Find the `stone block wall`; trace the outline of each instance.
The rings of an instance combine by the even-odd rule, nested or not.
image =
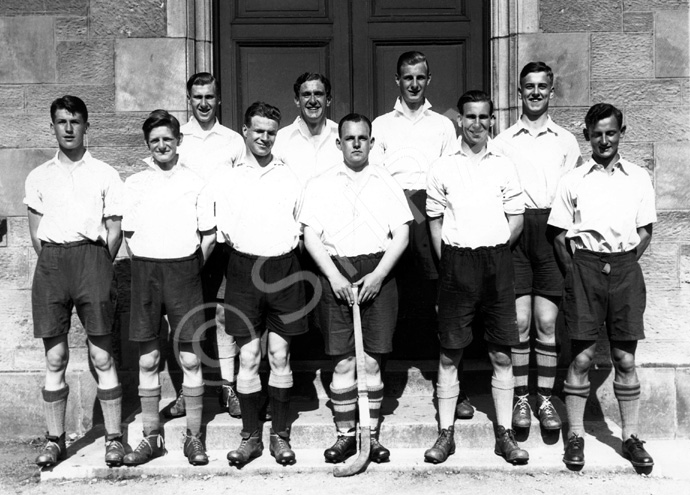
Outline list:
[[[148,156],[140,128],[148,112],[159,107],[170,110],[184,123],[187,119],[185,84],[188,75],[198,70],[209,70],[211,66],[210,16],[203,22],[196,19],[197,12],[209,12],[211,0],[3,0],[0,5],[0,97],[5,103],[0,124],[0,243],[0,324],[3,340],[0,356],[0,424],[19,434],[40,434],[43,428],[40,391],[45,366],[42,341],[33,338],[30,290],[36,258],[28,233],[26,207],[22,204],[25,178],[32,169],[54,156],[57,144],[50,128],[49,106],[54,99],[65,94],[78,95],[87,104],[91,126],[87,135],[88,148],[93,155],[115,167],[123,179],[142,168],[141,158]],[[68,430],[82,433],[101,412],[95,410],[95,382],[89,367],[84,331],[75,315],[69,341],[71,350],[68,380],[70,387]],[[126,259],[118,259],[118,291],[126,296]],[[121,322],[129,319],[124,296],[119,311]],[[136,359],[123,359],[126,367],[136,370]]]

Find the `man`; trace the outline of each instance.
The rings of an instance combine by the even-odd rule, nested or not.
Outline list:
[[[272,427],[270,435],[270,454],[282,465],[295,464],[295,454],[290,445],[290,429],[288,423],[290,396],[293,380],[290,364],[290,344],[292,337],[306,332],[304,284],[298,276],[301,270],[297,249],[301,230],[295,216],[301,193],[301,184],[291,169],[271,154],[281,118],[278,108],[262,102],[254,102],[245,112],[243,131],[246,149],[244,157],[234,168],[223,172],[209,190],[215,200],[219,237],[230,249],[225,296],[226,332],[234,336],[240,348],[240,367],[237,379],[237,392],[242,412],[241,442],[238,448],[227,453],[230,465],[242,466],[263,453],[263,445],[259,419],[262,387],[259,375],[262,333],[268,332],[267,351],[270,368],[268,393],[272,415]]]
[[[338,147],[342,152],[343,162],[315,178],[307,186],[299,219],[304,226],[304,245],[320,269],[323,292],[317,311],[328,355],[333,357],[334,371],[330,389],[338,438],[334,445],[323,452],[327,462],[342,462],[356,452],[356,416],[357,394],[353,323],[351,308],[354,301],[352,286],[358,286],[367,374],[367,383],[371,422],[371,460],[378,463],[389,461],[390,453],[379,441],[378,419],[384,394],[380,368],[382,355],[391,352],[398,307],[397,290],[392,270],[407,245],[411,215],[402,191],[384,168],[369,164],[369,151],[375,140],[371,137],[371,122],[360,114],[349,114],[340,121]]]
[[[593,362],[600,328],[605,322],[615,373],[612,387],[619,404],[622,423],[622,452],[635,468],[652,468],[654,463],[638,436],[640,384],[635,367],[635,353],[638,340],[644,338],[643,317],[646,301],[645,283],[638,261],[651,242],[652,226],[656,219],[653,189],[648,171],[621,158],[618,148],[626,129],[621,111],[609,104],[600,103],[591,107],[585,118],[584,136],[590,143],[592,151],[591,159],[565,176],[559,185],[548,222],[559,230],[556,240],[557,255],[566,271],[563,307],[567,331],[572,341],[572,359],[564,386],[569,424],[568,438],[563,459],[565,464],[576,467],[584,465],[584,411],[590,388],[588,373]]]
[[[26,178],[24,202],[27,206],[31,240],[38,257],[32,287],[32,309],[35,338],[43,338],[46,360],[46,379],[42,391],[44,413],[47,425],[46,444],[36,459],[36,464],[41,467],[51,466],[66,458],[65,433],[65,416],[69,388],[64,378],[69,359],[68,335],[72,311],[75,306],[88,338],[89,355],[98,381],[97,395],[102,408],[106,431],[106,450],[105,461],[108,466],[121,466],[125,452],[122,442],[121,421],[122,390],[112,355],[111,335],[114,318],[115,294],[112,288],[113,272],[112,262],[121,244],[121,203],[122,184],[118,174],[112,167],[92,157],[86,148],[84,140],[89,127],[88,112],[85,103],[76,96],[66,95],[53,101],[50,108],[51,123],[59,148],[54,158],[34,169]]]
[[[456,136],[453,124],[448,118],[431,110],[431,104],[425,95],[428,86],[431,82],[431,74],[426,56],[417,50],[402,53],[398,59],[395,78],[400,94],[392,111],[376,118],[373,123],[373,135],[376,145],[372,148],[371,163],[384,165],[404,190],[414,217],[410,230],[409,247],[400,263],[399,272],[404,281],[401,285],[401,290],[411,292],[413,287],[423,286],[422,294],[435,294],[437,290],[437,259],[430,241],[428,222],[425,214],[427,174],[430,166],[437,158],[456,152]],[[459,418],[470,419],[475,411],[466,395],[461,392],[457,413]],[[429,299],[421,302],[423,309],[432,312],[435,301]]]
[[[517,240],[522,228],[524,210],[522,192],[514,165],[506,158],[494,152],[488,144],[489,132],[494,123],[493,103],[483,91],[468,91],[458,100],[459,122],[462,138],[460,150],[456,154],[441,158],[432,165],[427,184],[427,213],[430,219],[431,236],[434,248],[441,261],[438,307],[440,350],[437,390],[439,425],[440,434],[433,447],[425,452],[425,461],[436,463],[444,462],[455,451],[454,430],[454,413],[459,390],[457,372],[464,350],[472,340],[472,322],[481,314],[493,372],[491,387],[497,422],[495,452],[511,463],[525,463],[529,458],[528,453],[517,445],[513,431],[510,427],[513,389],[513,378],[510,347],[518,342],[514,296],[513,268],[510,247]]]
[[[203,303],[200,272],[215,245],[215,226],[212,203],[201,201],[200,194],[205,184],[204,180],[181,162],[177,150],[182,137],[178,120],[164,110],[154,110],[146,120],[142,128],[151,157],[145,160],[150,168],[131,176],[125,182],[125,207],[123,229],[131,257],[131,294],[130,339],[139,343],[139,394],[141,402],[144,437],[135,450],[125,456],[125,465],[139,465],[166,454],[159,415],[161,389],[159,373],[160,355],[159,343],[160,321],[164,309],[167,314],[175,345],[179,347],[179,359],[183,374],[182,388],[185,396],[187,427],[183,450],[191,465],[206,465],[208,460],[201,438],[204,387],[200,357],[196,352],[204,338],[205,321],[198,309]]]
[[[238,133],[218,123],[217,114],[220,101],[217,81],[211,73],[201,72],[191,76],[187,82],[187,98],[193,114],[189,121],[180,127],[185,139],[178,149],[183,164],[197,172],[208,184],[220,170],[233,167],[244,155],[244,140]],[[209,340],[207,348],[212,348],[216,344],[215,353],[218,359],[222,382],[219,392],[219,400],[221,407],[233,417],[240,418],[241,412],[235,389],[235,367],[236,347],[234,338],[225,332],[223,307],[219,303],[215,312],[209,311],[208,318],[215,318],[216,332]],[[202,272],[202,280],[205,304],[218,302],[218,293],[222,283],[227,264],[227,258],[222,244],[218,244],[209,257]],[[177,400],[167,413],[172,417],[185,416],[184,396],[181,391]]]
[[[338,137],[337,124],[328,118],[326,113],[332,101],[331,90],[331,84],[328,78],[322,74],[306,72],[298,77],[293,86],[295,104],[299,110],[300,114],[293,123],[279,130],[273,151],[274,155],[282,159],[299,177],[302,183],[306,184],[307,180],[341,161],[342,157],[341,153],[336,146],[336,141]]]
[[[555,332],[563,281],[554,253],[553,240],[547,221],[558,182],[563,175],[581,163],[579,146],[573,135],[553,122],[548,113],[550,99],[553,95],[554,76],[551,68],[542,62],[529,62],[521,71],[518,91],[522,104],[522,114],[518,122],[500,134],[494,142],[495,147],[516,165],[524,192],[525,212],[523,231],[513,251],[515,274],[516,302],[520,344],[511,350],[516,385],[512,422],[513,428],[529,428],[531,421],[531,410],[528,398],[528,382],[530,347],[530,326],[534,319],[537,335],[534,348],[537,362],[537,415],[543,428],[547,430],[560,430],[561,420],[552,404],[551,400],[557,368],[557,353]]]

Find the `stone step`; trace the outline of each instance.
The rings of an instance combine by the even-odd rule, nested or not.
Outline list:
[[[438,435],[436,407],[431,397],[405,395],[399,398],[385,397],[382,406],[381,442],[388,448],[413,448],[425,445],[431,446]],[[336,439],[330,403],[327,399],[292,400],[289,421],[291,425],[291,441],[294,449],[325,449]],[[493,403],[490,394],[482,394],[471,397],[476,410],[474,417],[470,420],[456,420],[456,440],[463,446],[479,448],[492,445],[494,440],[493,424],[495,420]],[[231,450],[239,443],[242,421],[220,412],[216,398],[206,397],[204,403],[205,442],[208,449],[220,449]],[[518,431],[518,440],[525,443],[526,447],[543,443],[556,444],[560,439],[561,431],[542,432],[536,417],[532,417],[532,423],[529,431]],[[167,419],[162,416],[167,448],[171,450],[181,450],[186,429],[186,418]],[[126,422],[126,440],[133,449],[142,440],[141,414],[137,413]],[[559,399],[554,398],[554,405],[561,416],[565,419],[565,407]],[[270,422],[263,424],[263,439],[268,441]],[[164,411],[171,406],[175,399],[160,402]]]
[[[208,450],[210,461],[207,466],[191,466],[181,451],[170,448],[167,454],[144,465],[133,467],[108,468],[103,461],[104,450],[102,432],[93,431],[70,446],[68,459],[54,467],[42,470],[40,480],[123,479],[149,476],[161,476],[187,479],[191,477],[222,476],[234,477],[253,476],[284,477],[301,473],[323,473],[324,479],[332,479],[331,483],[339,483],[332,477],[333,465],[324,462],[322,449],[295,449],[297,463],[292,466],[279,466],[269,453],[267,443],[263,455],[240,469],[228,465],[225,448]],[[498,471],[532,476],[569,471],[562,461],[563,445],[560,441],[552,445],[542,444],[529,448],[530,460],[526,465],[516,466],[509,464],[493,453],[493,444],[478,448],[467,448],[461,440],[456,451],[445,463],[436,465],[423,462],[423,454],[428,445],[411,448],[391,448],[391,462],[383,464],[370,464],[366,470],[370,472],[398,472],[402,476],[429,476],[432,481],[435,473],[450,473],[488,475]],[[631,474],[635,472],[630,463],[619,454],[620,440],[609,435],[616,426],[603,423],[588,423],[586,439],[586,466],[582,469],[585,474],[626,472]],[[690,475],[685,454],[690,446],[690,440],[650,440],[645,446],[655,459],[652,476],[676,479],[690,479]]]
[[[391,360],[386,365],[384,376],[385,395],[390,397],[413,396],[433,396],[434,393],[438,361],[407,361]],[[292,397],[311,399],[327,399],[329,395],[328,390],[332,375],[332,363],[328,361],[300,361],[292,363],[294,384]],[[489,389],[490,385],[491,367],[489,361],[473,360],[465,364],[465,379],[462,387],[470,393],[480,393]],[[180,372],[166,372],[161,372],[162,397],[166,399],[175,397],[179,389],[182,377]],[[217,374],[211,372],[203,374],[207,389],[206,395],[212,395],[220,382]],[[268,381],[268,367],[264,362],[261,369],[261,376],[264,383]]]

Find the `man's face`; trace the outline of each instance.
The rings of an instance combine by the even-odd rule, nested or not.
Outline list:
[[[330,105],[331,99],[326,96],[326,92],[324,84],[321,81],[315,80],[304,82],[301,86],[299,92],[299,97],[295,99],[295,104],[300,110],[301,117],[306,123],[317,124],[326,120],[326,110]]]
[[[161,126],[153,128],[150,132],[147,143],[149,149],[152,157],[156,163],[163,166],[172,162],[177,157],[177,148],[181,141],[175,137],[172,130],[166,126]]]
[[[193,115],[200,124],[215,122],[219,101],[216,93],[215,84],[208,84],[204,85],[192,85],[191,94],[188,95],[188,101],[191,106]]]
[[[621,138],[625,132],[625,125],[622,129],[614,115],[598,121],[592,126],[584,131],[585,138],[589,140],[592,150],[593,158],[598,162],[608,162],[614,158],[618,152],[619,144]]]
[[[345,164],[350,168],[356,171],[359,170],[368,164],[368,158],[370,149],[374,142],[374,138],[370,137],[370,132],[369,128],[365,122],[345,122],[342,127],[341,132],[341,136],[336,141],[337,147],[342,151]]]
[[[244,126],[243,131],[247,147],[252,154],[257,157],[264,157],[270,155],[272,147],[274,143],[278,129],[278,123],[274,120],[259,116],[252,116],[250,127]]]
[[[551,82],[545,72],[534,72],[526,75],[522,80],[519,88],[519,92],[522,103],[523,113],[535,116],[540,116],[548,110],[549,103],[553,93],[553,87]]]
[[[493,125],[494,121],[493,117],[490,112],[490,106],[489,102],[466,102],[463,107],[463,113],[458,116],[458,124],[460,128],[463,139],[468,146],[472,147],[485,144],[488,139],[490,130]]]
[[[65,109],[57,109],[54,120],[51,124],[51,128],[54,133],[59,146],[62,150],[75,150],[84,147],[84,137],[89,126],[84,120],[82,114],[73,114]]]
[[[425,99],[425,92],[431,78],[428,74],[427,67],[425,62],[421,62],[413,65],[403,65],[400,70],[400,74],[396,75],[396,83],[399,87],[402,99],[410,106],[423,104]]]

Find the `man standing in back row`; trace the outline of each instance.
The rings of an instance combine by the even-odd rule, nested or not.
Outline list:
[[[456,137],[454,125],[448,118],[432,110],[431,104],[425,95],[431,80],[431,73],[426,56],[417,50],[402,53],[398,59],[395,78],[400,94],[392,111],[376,118],[373,122],[372,136],[375,140],[371,153],[371,163],[383,165],[403,189],[414,217],[410,227],[408,249],[400,261],[398,270],[403,281],[401,288],[403,293],[413,287],[423,286],[423,294],[435,294],[438,275],[436,266],[438,262],[430,241],[428,223],[425,212],[427,174],[431,164],[439,157],[454,153],[456,149]],[[458,403],[458,417],[471,418],[475,411],[462,393]],[[423,301],[424,309],[433,312],[434,298]]]
[[[179,151],[181,162],[201,176],[206,183],[210,182],[220,170],[234,167],[244,154],[245,145],[241,135],[219,123],[217,117],[220,100],[217,81],[211,73],[201,72],[191,76],[187,82],[187,98],[193,114],[187,123],[180,127],[185,140],[180,145]],[[212,348],[215,343],[222,383],[219,396],[221,407],[233,417],[240,417],[241,411],[235,388],[235,365],[236,347],[234,338],[225,332],[224,313],[220,304],[215,311],[211,310],[207,312],[207,318],[215,318],[216,327],[215,338],[209,334],[207,349]],[[212,252],[202,271],[202,285],[205,304],[216,303],[227,264],[227,257],[224,246],[220,242]],[[177,402],[168,410],[171,417],[185,416],[184,396],[181,392]]]
[[[321,74],[306,72],[298,77],[293,86],[295,104],[301,113],[293,123],[279,130],[276,138],[273,154],[279,158],[295,172],[303,185],[312,177],[322,172],[331,166],[340,163],[343,157],[335,142],[338,138],[338,127],[337,123],[327,118],[327,111],[332,101],[331,90],[331,84],[328,78]]]
[[[563,287],[563,278],[555,257],[553,238],[547,230],[547,222],[558,183],[563,175],[581,163],[579,146],[573,135],[553,122],[548,114],[549,103],[553,93],[554,76],[551,68],[542,62],[529,62],[521,71],[518,90],[522,104],[522,114],[518,122],[500,134],[494,141],[495,148],[513,161],[517,168],[524,194],[525,206],[524,229],[513,251],[515,278],[516,306],[520,343],[512,349],[513,370],[515,377],[515,395],[512,422],[513,428],[529,428],[531,421],[531,410],[528,399],[528,380],[530,349],[530,326],[533,318],[537,333],[535,347],[538,377],[537,384],[537,414],[542,428],[549,430],[561,429],[561,420],[551,402],[557,367],[557,353],[555,333],[559,303]]]

